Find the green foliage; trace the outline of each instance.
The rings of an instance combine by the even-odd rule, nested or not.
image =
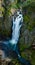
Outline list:
[[[24,15],[24,20],[26,24],[28,24],[30,20],[30,19],[29,15]]]

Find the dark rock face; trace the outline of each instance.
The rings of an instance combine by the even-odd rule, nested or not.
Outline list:
[[[15,65],[11,62],[9,62],[8,65]]]
[[[6,19],[3,23],[3,18],[0,18],[0,40],[5,38],[5,40],[8,36],[10,38],[12,31],[12,17],[8,17],[8,19]]]

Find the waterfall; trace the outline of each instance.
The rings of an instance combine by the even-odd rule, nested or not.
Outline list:
[[[15,20],[13,16],[13,24],[12,31],[13,29],[12,35],[12,39],[10,41],[11,44],[17,44],[19,39],[20,31],[21,25],[22,27],[23,19],[22,15],[19,10],[18,12],[17,10],[17,15],[18,15]]]

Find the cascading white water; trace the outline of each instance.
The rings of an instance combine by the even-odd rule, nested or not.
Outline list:
[[[14,16],[13,19],[13,24],[12,31],[13,29],[12,35],[12,39],[10,41],[11,44],[17,44],[18,40],[19,40],[20,30],[21,27],[23,22],[23,18],[21,13],[19,12],[21,11],[17,11],[17,15],[18,15],[14,21]]]

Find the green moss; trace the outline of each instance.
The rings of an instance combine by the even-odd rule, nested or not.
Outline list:
[[[26,24],[29,23],[30,19],[29,15],[25,15],[24,17],[24,21]]]

